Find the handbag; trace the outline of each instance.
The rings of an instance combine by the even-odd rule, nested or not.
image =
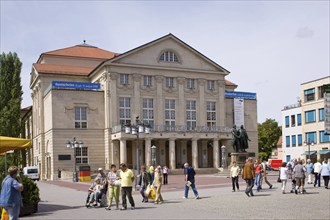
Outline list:
[[[145,196],[148,197],[151,191],[151,188],[150,184],[149,184],[146,189],[145,192]]]
[[[115,186],[120,186],[121,185],[121,181],[119,180],[115,180],[114,183]]]

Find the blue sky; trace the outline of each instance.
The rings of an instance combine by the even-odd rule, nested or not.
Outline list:
[[[300,83],[324,77],[330,75],[329,66],[330,55],[329,34],[330,24],[329,1],[48,1],[7,1],[1,0],[0,43],[1,52],[17,52],[23,64],[22,73],[23,97],[22,108],[32,104],[29,87],[30,75],[32,63],[36,62],[41,53],[80,44],[84,39],[89,44],[114,52],[122,53],[170,33],[176,36],[231,72],[227,79],[239,85],[237,91],[257,92],[258,102],[258,121],[262,122],[267,118],[273,118],[280,122],[282,106],[295,103],[299,94]]]

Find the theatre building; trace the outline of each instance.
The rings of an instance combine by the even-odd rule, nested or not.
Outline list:
[[[151,165],[154,161],[157,165],[166,165],[173,170],[182,168],[183,163],[187,162],[197,169],[214,169],[230,163],[230,154],[233,150],[231,142],[231,130],[234,124],[244,125],[251,140],[248,151],[250,156],[257,156],[257,108],[256,93],[236,92],[237,85],[225,79],[230,72],[173,35],[169,34],[165,36],[121,54],[108,51],[86,44],[66,48],[43,53],[32,67],[30,87],[32,91],[33,107],[33,144],[31,165],[39,165],[43,179],[57,179],[57,170],[62,170],[63,177],[71,175],[74,165],[88,164],[94,172],[99,166],[109,170],[111,164],[127,163],[130,168],[136,169],[137,164]],[[128,123],[132,126],[139,124],[149,126],[150,134],[139,132],[139,143],[136,135],[125,133],[125,127]],[[83,147],[67,148],[67,142],[75,139],[83,142]],[[152,148],[156,148],[152,156]]]

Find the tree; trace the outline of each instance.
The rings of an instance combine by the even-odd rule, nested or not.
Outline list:
[[[276,145],[280,136],[281,136],[281,128],[279,127],[277,122],[273,119],[266,119],[266,121],[262,123],[258,123],[258,142],[259,158],[266,159],[268,159],[271,154],[272,150],[272,147]]]
[[[0,54],[0,135],[4,136],[19,137],[21,130],[21,105],[22,95],[21,76],[20,78],[22,64],[16,53],[9,52],[8,55],[4,53]],[[20,162],[20,152],[16,152],[8,158],[8,163],[18,165]]]

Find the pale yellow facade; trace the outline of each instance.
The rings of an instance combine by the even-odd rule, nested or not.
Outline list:
[[[66,147],[66,141],[75,138],[83,141],[87,151],[88,164],[94,172],[99,166],[109,170],[111,164],[127,163],[129,167],[135,168],[137,161],[137,139],[135,135],[125,133],[121,124],[123,109],[120,100],[128,100],[130,107],[125,107],[130,117],[124,119],[134,124],[137,116],[143,121],[147,121],[153,125],[150,134],[140,133],[140,164],[151,165],[151,146],[156,145],[156,160],[159,165],[167,165],[172,171],[181,168],[184,162],[188,162],[197,169],[208,168],[219,168],[221,164],[221,146],[226,146],[226,154],[227,164],[231,163],[229,153],[234,151],[231,145],[231,129],[233,125],[233,99],[225,97],[225,90],[233,91],[238,86],[227,82],[225,78],[229,72],[174,36],[170,34],[105,61],[91,58],[51,56],[43,55],[37,63],[48,64],[89,67],[94,68],[88,75],[39,73],[35,67],[32,71],[31,83],[33,106],[33,164],[40,167],[43,179],[57,179],[57,169],[62,170],[62,178],[69,176],[73,169],[74,150]],[[251,140],[248,151],[252,157],[258,154],[257,139],[257,101],[252,99],[246,99],[244,103],[244,125]],[[97,91],[85,90],[53,89],[51,85],[53,80],[66,81],[100,83],[101,89]],[[87,128],[75,128],[75,110],[77,106],[87,109]],[[187,102],[193,103],[193,127],[187,126],[188,115]],[[176,55],[175,63],[162,60],[161,55],[169,51]],[[168,99],[175,105],[172,110],[173,118],[169,119],[166,111]],[[214,120],[208,120],[208,103],[214,104]],[[71,160],[60,160],[60,155],[71,155]],[[146,108],[144,104],[147,100],[153,104]],[[153,116],[143,117],[147,110]],[[171,119],[171,126],[165,124]],[[171,77],[171,87],[167,84]],[[146,75],[150,81],[146,84]],[[210,81],[214,83],[210,88]]]

